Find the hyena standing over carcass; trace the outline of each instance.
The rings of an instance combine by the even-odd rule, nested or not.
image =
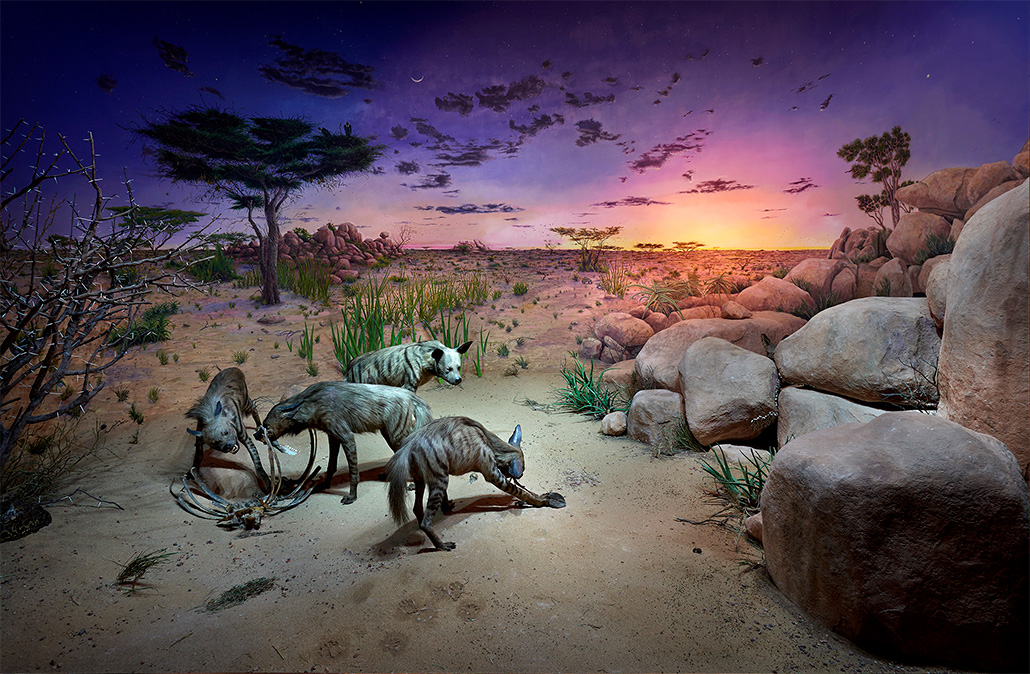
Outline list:
[[[348,382],[385,385],[404,388],[412,392],[435,377],[440,377],[452,385],[461,384],[461,355],[467,351],[473,342],[469,341],[455,348],[451,348],[436,340],[397,345],[360,355],[349,363],[343,377]]]
[[[533,506],[566,507],[564,497],[556,491],[538,495],[525,489],[516,481],[524,473],[525,461],[521,445],[521,427],[517,426],[507,443],[477,422],[466,417],[443,417],[414,432],[386,465],[389,484],[389,510],[398,523],[406,522],[406,483],[412,479],[415,484],[414,513],[421,529],[439,550],[454,550],[456,543],[443,541],[432,527],[432,520],[439,509],[450,510],[452,505],[447,498],[449,475],[461,475],[477,470],[493,485]],[[430,490],[424,511],[421,503],[426,485]]]
[[[321,430],[328,435],[330,452],[327,472],[319,490],[328,489],[336,469],[339,451],[342,444],[350,473],[350,493],[342,498],[342,503],[349,504],[356,500],[359,475],[354,433],[381,431],[382,436],[395,453],[411,433],[433,420],[427,403],[410,391],[389,386],[334,381],[317,383],[274,406],[265,417],[263,425],[273,446],[277,446],[276,440],[285,434],[294,435],[306,429]]]
[[[240,369],[233,367],[219,372],[212,380],[205,394],[187,411],[185,417],[197,420],[197,430],[187,429],[188,433],[196,437],[193,468],[199,469],[204,452],[203,447],[205,443],[215,450],[236,454],[240,441],[246,446],[253,460],[257,476],[262,483],[262,488],[271,488],[270,479],[262,466],[258,451],[244,427],[244,416],[250,414],[259,428],[261,423],[255,405],[249,397],[245,377]]]

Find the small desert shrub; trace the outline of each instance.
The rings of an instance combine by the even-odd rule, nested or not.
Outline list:
[[[772,271],[770,275],[777,278],[782,279],[791,271],[791,268],[786,266],[782,266]]]
[[[307,364],[306,371],[309,376],[314,377],[319,374],[319,364],[313,361],[309,361]]]
[[[153,387],[148,390],[148,398],[151,403],[156,403],[159,398],[160,389],[157,387]]]
[[[159,350],[156,354],[160,364],[163,366],[168,364],[169,360],[169,356],[164,350]]]
[[[790,313],[806,320],[810,320],[813,316],[830,307],[838,304],[841,302],[833,290],[824,295],[820,292],[817,292],[807,280],[802,278],[797,278],[792,281],[796,286],[805,291],[812,297],[812,302],[806,302],[792,310]]]
[[[126,401],[130,393],[129,389],[126,388],[114,389],[115,396],[118,402],[122,402]]]
[[[499,357],[505,358],[509,356],[509,348],[506,343],[502,343],[496,348],[496,352]]]
[[[528,291],[528,287],[526,283],[520,282],[516,282],[512,287],[513,295],[520,296],[526,294]]]
[[[523,369],[527,369],[529,367],[529,363],[524,356],[519,356],[514,361],[516,365]]]
[[[188,270],[196,279],[204,283],[221,282],[230,281],[238,278],[234,264],[224,253],[220,244],[216,244],[214,255],[211,259],[202,260],[191,265]]]
[[[126,590],[126,594],[133,595],[137,590],[137,584],[141,581],[142,577],[150,568],[166,562],[177,553],[171,552],[166,552],[167,548],[162,548],[148,553],[138,553],[125,564],[118,575],[115,584],[121,586],[129,586]]]
[[[169,321],[168,316],[178,312],[178,303],[174,301],[169,301],[153,305],[143,312],[141,316],[129,326],[123,326],[114,328],[109,335],[108,342],[112,344],[120,342],[125,347],[150,343],[166,341],[170,336]]]
[[[921,265],[931,258],[938,256],[952,253],[955,245],[955,240],[948,235],[935,232],[930,232],[924,239],[923,246],[916,255],[914,261],[915,265]]]
[[[620,396],[618,391],[612,390],[600,382],[603,372],[594,375],[594,366],[591,361],[589,373],[574,352],[570,352],[574,365],[570,368],[563,364],[561,374],[567,386],[555,390],[556,406],[571,412],[587,414],[599,419],[612,411],[620,408]]]
[[[80,461],[95,454],[102,445],[104,428],[98,420],[92,429],[84,432],[79,425],[84,422],[63,420],[58,422],[34,425],[21,436],[0,470],[0,492],[5,499],[38,501],[42,497],[52,496],[73,473]]]
[[[239,365],[243,365],[247,360],[249,355],[246,351],[241,350],[233,353],[232,358],[233,362]]]
[[[746,516],[759,512],[760,495],[766,481],[772,459],[766,460],[753,451],[742,463],[728,461],[721,447],[715,446],[711,451],[715,463],[706,459],[701,462],[702,469],[716,480],[719,495],[726,499]],[[774,456],[776,451],[772,447],[769,452]]]
[[[880,283],[876,290],[876,295],[883,297],[890,297],[892,292],[892,284],[890,278],[883,278]]]
[[[210,376],[210,370],[207,368],[202,368],[198,373],[199,378],[201,382],[207,382]]]

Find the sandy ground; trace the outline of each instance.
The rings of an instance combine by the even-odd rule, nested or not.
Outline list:
[[[387,515],[385,483],[376,479],[391,451],[377,434],[357,437],[362,480],[356,504],[339,503],[348,486],[345,463],[330,490],[264,522],[256,532],[228,531],[180,510],[168,489],[192,462],[193,445],[183,413],[206,388],[196,373],[231,366],[234,351],[248,351],[243,369],[262,416],[289,386],[338,378],[326,321],[340,315],[334,307],[308,319],[322,337],[315,350],[321,373],[312,379],[297,355],[275,345],[302,329],[307,301],[287,293],[280,308],[256,309],[246,299],[254,292],[220,285],[215,295],[190,292],[181,298],[170,342],[141,349],[118,365],[85,421],[109,423],[103,447],[67,485],[109,502],[100,504],[80,492],[49,507],[54,522],[38,533],[0,546],[1,670],[7,672],[425,671],[542,672],[548,671],[831,672],[923,671],[869,655],[815,623],[779,593],[763,570],[761,550],[732,528],[679,522],[705,519],[719,510],[695,455],[656,456],[646,444],[600,435],[598,423],[586,417],[531,408],[525,401],[552,402],[563,359],[598,316],[633,302],[606,297],[592,283],[572,282],[571,257],[544,253],[465,256],[424,252],[406,261],[408,270],[470,261],[496,275],[504,296],[479,312],[484,320],[520,321],[510,334],[491,323],[496,345],[503,334],[512,348],[510,357],[487,356],[484,376],[478,379],[467,361],[461,387],[430,384],[419,390],[437,416],[469,415],[506,438],[516,424],[522,424],[527,467],[522,483],[536,491],[559,491],[568,499],[566,509],[523,509],[482,479],[455,476],[450,484],[457,511],[438,520],[437,531],[458,544],[454,552],[434,552],[412,519],[399,528]],[[255,491],[248,454],[206,456],[204,478],[241,497]],[[135,594],[113,584],[120,570],[132,556],[162,549],[174,554],[145,573]],[[214,612],[204,605],[236,585],[260,578],[273,578],[271,590]],[[287,475],[301,472],[309,444],[304,435],[286,441],[301,452],[284,463]],[[134,444],[135,424],[123,422],[133,401],[146,417]],[[525,280],[531,291],[515,298],[504,283]],[[503,373],[520,354],[529,365],[514,377]],[[286,317],[279,325],[263,326],[255,320],[272,312]],[[668,259],[657,256],[650,275],[666,274]],[[179,358],[161,366],[155,354],[159,348]],[[115,400],[118,387],[132,391],[127,402]],[[146,392],[156,385],[160,398],[151,404]],[[322,436],[319,459],[324,463],[327,444]],[[812,254],[790,253],[794,263]]]

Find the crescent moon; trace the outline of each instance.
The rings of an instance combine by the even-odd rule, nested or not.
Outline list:
[[[424,79],[424,75],[417,79],[416,80],[413,76],[411,79],[413,82],[418,83],[422,82]]]

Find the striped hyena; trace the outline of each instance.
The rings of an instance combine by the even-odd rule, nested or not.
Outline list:
[[[399,387],[415,392],[418,387],[430,381],[434,377],[441,377],[451,385],[461,384],[461,355],[467,351],[473,342],[469,341],[455,348],[450,348],[435,340],[388,347],[356,357],[348,364],[344,376],[346,382],[377,384]]]
[[[258,451],[244,427],[244,417],[249,414],[259,428],[261,422],[256,408],[249,396],[244,375],[240,369],[232,367],[219,372],[212,380],[205,394],[186,412],[185,417],[197,420],[197,429],[187,429],[188,433],[196,437],[193,468],[199,469],[204,452],[203,448],[205,443],[215,450],[231,453],[237,453],[240,441],[245,445],[253,460],[257,476],[264,486],[272,487],[269,477],[262,466]]]
[[[347,382],[332,381],[317,383],[274,406],[265,417],[263,425],[274,447],[279,436],[296,434],[306,429],[322,430],[329,436],[329,467],[319,490],[328,488],[335,472],[340,448],[342,444],[350,473],[350,493],[342,498],[342,503],[348,504],[356,501],[359,476],[356,447],[353,434],[379,431],[395,453],[411,433],[432,420],[430,406],[410,391],[395,387]]]
[[[493,485],[533,506],[561,508],[566,505],[564,497],[556,491],[538,495],[527,490],[516,481],[524,472],[524,455],[521,449],[521,427],[517,426],[507,443],[472,419],[458,416],[440,418],[415,431],[386,465],[389,484],[389,509],[396,522],[403,523],[406,519],[406,483],[412,479],[415,484],[414,514],[420,526],[438,550],[454,550],[455,543],[442,541],[432,527],[432,521],[438,509],[450,510],[453,505],[447,499],[448,475],[460,475],[477,470]],[[426,507],[423,512],[422,499],[426,485],[429,491]]]

